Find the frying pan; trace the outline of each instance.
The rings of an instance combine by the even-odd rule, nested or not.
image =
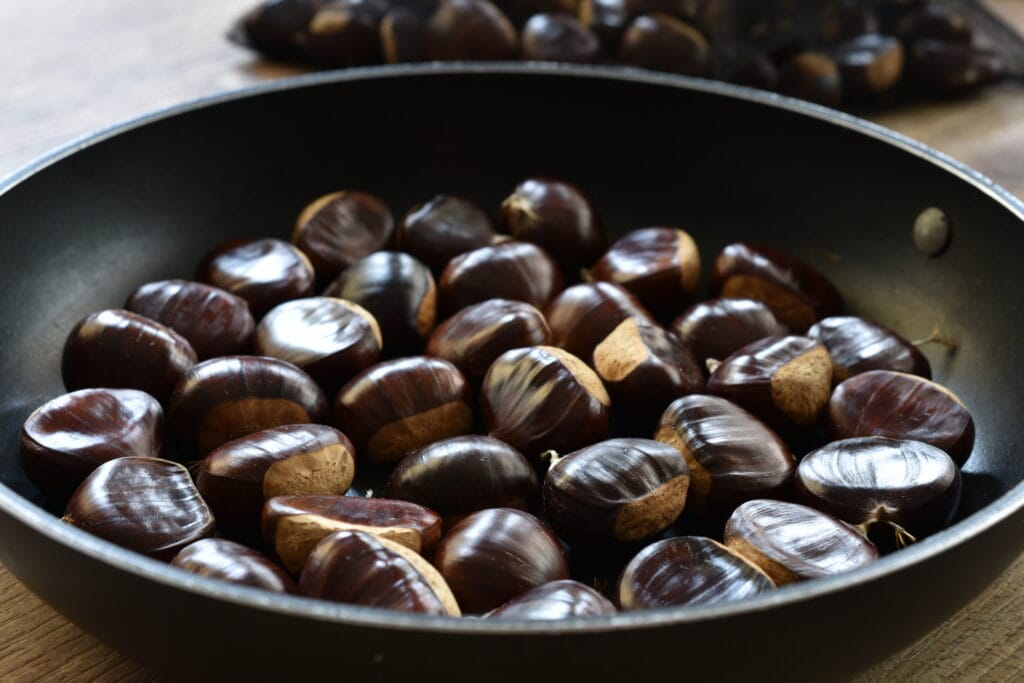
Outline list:
[[[959,610],[1009,565],[1024,547],[1024,441],[1018,416],[1024,394],[1020,260],[1024,205],[980,175],[905,138],[836,112],[732,86],[618,69],[470,65],[379,68],[300,77],[178,107],[105,131],[65,148],[7,180],[0,190],[0,321],[0,561],[37,594],[82,628],[156,670],[179,678],[274,677],[293,679],[318,673],[357,680],[555,680],[568,674],[586,681],[658,676],[831,678],[856,671],[912,642]],[[955,353],[928,348],[936,378],[962,397],[976,418],[978,440],[965,471],[960,520],[948,529],[859,571],[780,589],[756,600],[697,608],[660,610],[555,624],[451,620],[365,609],[272,594],[190,575],[116,547],[57,521],[58,502],[45,500],[21,473],[15,452],[18,429],[31,410],[62,391],[58,367],[63,338],[76,320],[94,310],[118,306],[135,286],[147,280],[190,275],[200,254],[229,236],[286,236],[297,211],[314,196],[341,188],[361,188],[385,198],[398,213],[438,192],[463,194],[493,208],[520,179],[537,173],[570,179],[590,191],[613,234],[646,225],[676,225],[694,234],[706,263],[729,241],[757,239],[785,249],[824,270],[846,296],[848,309],[912,337],[925,336],[937,321],[960,345]],[[930,205],[945,210],[956,231],[949,249],[936,259],[915,252],[910,232],[915,216]]]

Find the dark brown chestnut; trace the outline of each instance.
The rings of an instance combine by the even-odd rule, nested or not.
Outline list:
[[[576,0],[494,0],[494,4],[504,13],[515,26],[520,27],[527,23],[533,16],[545,14],[550,15],[572,15],[575,11]]]
[[[927,2],[917,10],[909,13],[900,21],[896,28],[896,36],[911,44],[924,39],[948,43],[971,44],[973,37],[973,26],[971,20],[965,13],[937,2]]]
[[[738,507],[729,519],[724,532],[725,546],[764,570],[778,586],[804,580],[834,575],[867,565],[879,557],[878,551],[872,543],[850,526],[823,512],[802,505],[786,502],[762,499],[749,501]]]
[[[258,537],[260,514],[265,500],[278,496],[301,495],[342,495],[350,488],[355,472],[355,455],[351,443],[345,435],[330,427],[310,424],[300,424],[277,427],[245,436],[220,446],[200,462],[196,478],[197,487],[214,512],[222,531],[241,534],[245,537]]]
[[[557,620],[598,616],[610,616],[617,612],[613,604],[596,590],[576,581],[570,580],[560,580],[543,584],[524,593],[486,614],[484,618],[497,619],[545,620]]]
[[[676,18],[662,13],[638,15],[626,28],[619,45],[618,58],[622,63],[658,71],[670,72],[694,76],[704,76],[708,73],[711,57],[711,50],[707,41],[698,30]]]
[[[325,296],[341,298],[360,305],[373,315],[379,325],[384,345],[383,350],[384,356],[393,357],[421,352],[424,343],[435,326],[437,309],[437,290],[431,271],[415,258],[400,252],[381,251],[365,257],[343,271],[335,281],[325,292]]]
[[[254,317],[258,319],[271,308],[284,301],[312,295],[315,287],[315,275],[313,267],[308,258],[297,248],[289,243],[274,239],[254,239],[250,240],[235,240],[224,243],[215,248],[204,257],[197,269],[196,279],[223,289],[246,300]]]
[[[293,574],[297,576],[310,552],[319,541],[333,532],[341,530],[355,530],[374,534],[426,556],[432,555],[440,540],[442,529],[441,518],[434,512],[422,506],[406,501],[348,496],[281,496],[268,499],[261,512],[261,529],[266,548]]]
[[[29,479],[47,495],[59,498],[67,497],[99,465],[112,459],[129,456],[160,457],[163,441],[163,412],[159,403],[147,393],[130,389],[85,389],[55,398],[34,411],[24,423],[19,436],[19,451],[20,461]]]
[[[144,284],[136,289],[125,304],[126,309],[167,326],[180,334],[191,344],[199,360],[247,352],[256,325],[245,300],[221,289],[205,284],[180,280],[166,280]]]
[[[469,514],[483,509],[500,507],[530,510],[538,500],[539,486],[536,474],[525,457],[509,445],[490,437],[478,436],[463,436],[434,442],[404,458],[391,473],[384,491],[384,497],[410,501],[425,506],[441,515],[447,527]]]
[[[751,87],[767,90],[773,90],[778,80],[779,71],[777,66],[767,54],[748,45],[734,45],[721,48],[717,58],[722,64],[720,67],[722,80]]]
[[[117,308],[92,314],[77,323],[68,336],[63,349],[61,372],[64,384],[69,391],[96,387],[137,389],[148,393],[160,401],[165,402],[178,383],[197,361],[196,353],[186,339],[168,327],[137,314]]]
[[[295,590],[295,583],[288,574],[260,553],[244,545],[226,539],[208,538],[194,542],[183,549],[171,560],[171,565],[196,574],[272,591],[289,593]]]
[[[621,37],[632,18],[632,14],[629,8],[627,0],[579,0],[578,4],[577,15],[581,23],[593,32],[599,40],[603,56],[607,58],[614,57],[617,53]]]
[[[843,98],[843,84],[839,69],[835,61],[823,52],[804,51],[793,56],[780,71],[779,78],[776,84],[777,91],[783,94],[827,106],[837,106]]]
[[[322,0],[264,0],[244,15],[230,31],[227,37],[237,44],[257,50],[267,56],[275,59],[290,60],[299,60],[305,58],[304,37],[307,26]]]
[[[604,439],[608,433],[611,401],[599,377],[583,361],[561,349],[543,346],[512,349],[499,357],[486,374],[480,393],[480,403],[484,421],[491,436],[510,444],[529,458],[536,459],[545,451],[569,452]]]
[[[483,302],[466,307],[437,327],[427,344],[426,355],[441,358],[454,364],[474,386],[478,386],[492,363],[503,353],[513,348],[550,344],[551,332],[541,312],[531,305],[523,302],[500,299],[490,299]]]
[[[72,496],[65,510],[64,521],[118,545],[160,560],[170,561],[182,548],[213,533],[215,524],[214,516],[194,485],[186,467],[176,463],[151,457],[123,457],[105,462],[88,475]]]
[[[498,8],[486,0],[442,0],[428,23],[426,49],[427,59],[443,61],[472,60],[476,61],[509,60],[516,58],[518,48],[518,40],[515,28]]]
[[[599,59],[601,47],[600,42],[596,35],[571,14],[535,14],[523,27],[521,37],[521,55],[524,60],[578,63],[593,63]]]
[[[360,458],[371,463],[387,463],[399,461],[408,454],[434,441],[470,433],[474,424],[470,390],[465,378],[455,366],[445,360],[419,356],[384,362],[370,368],[359,374],[339,391],[334,404],[334,424],[353,440]]]
[[[554,460],[543,484],[543,515],[557,534],[571,544],[627,543],[652,537],[668,528],[683,511],[690,479],[687,464],[673,446],[646,439],[622,438],[597,443]]]
[[[960,470],[945,451],[918,441],[896,440],[880,437],[862,437],[833,442],[806,455],[798,467],[796,480],[798,499],[805,504],[833,515],[853,525],[857,525],[885,548],[902,547],[950,524],[959,503],[961,486]]]
[[[534,244],[516,241],[507,241],[471,251],[453,258],[445,268],[439,282],[442,310],[449,316],[468,306],[494,298],[523,301],[542,309],[561,291],[563,283],[562,273],[550,256]]]
[[[714,292],[725,298],[747,298],[761,301],[769,307],[780,321],[796,332],[803,332],[819,319],[840,314],[843,300],[835,287],[819,272],[804,262],[782,251],[769,246],[747,243],[734,243],[723,249],[716,259],[711,276],[711,285]]]
[[[565,290],[550,303],[545,313],[545,317],[551,330],[553,344],[590,363],[596,346],[626,319],[631,318],[646,322],[653,322],[651,315],[633,295],[617,285],[604,282],[576,285]]]
[[[832,364],[827,349],[822,345],[806,336],[768,337],[743,347],[727,358],[713,371],[707,382],[708,393],[724,397],[746,409],[776,429],[788,432],[817,425],[831,394],[832,382]]]
[[[535,517],[523,511],[505,508],[497,508],[476,512],[464,519],[446,534],[439,546],[433,562],[452,590],[460,606],[466,613],[479,614],[487,612],[539,585],[569,578],[569,566],[564,550],[555,535]]]
[[[385,247],[391,240],[394,230],[394,219],[388,206],[378,198],[366,192],[354,191],[341,191],[319,197],[303,209],[296,221],[292,237],[292,241],[310,260],[321,282],[332,280],[342,271],[366,256]]]
[[[821,12],[818,23],[820,39],[828,44],[834,44],[866,34],[876,33],[879,29],[878,17],[874,8],[861,0],[841,0],[826,5]]]
[[[681,398],[673,402],[664,413],[655,434],[655,439],[672,446],[684,456],[689,468],[690,480],[686,513],[695,517],[723,520],[741,503],[755,498],[784,497],[789,494],[796,465],[794,458],[783,441],[762,422],[740,407],[724,399],[712,396],[695,395]]]
[[[648,609],[708,604],[746,599],[765,593],[775,588],[770,578],[759,568],[712,539],[692,536],[683,536],[656,542],[641,550],[625,567],[617,585],[616,601],[622,610]]]
[[[437,615],[460,616],[461,612],[453,594],[437,570],[421,557],[407,548],[377,536],[359,531],[338,531],[328,536],[317,544],[304,565],[297,591],[304,596],[357,605]]]
[[[333,0],[325,3],[319,7],[307,26],[305,40],[305,46],[310,60],[321,66],[342,68],[373,64],[380,61],[378,26],[386,4],[375,0]]]
[[[262,319],[256,331],[253,346],[257,354],[273,357],[292,363],[306,372],[327,391],[335,391],[359,372],[378,362],[383,346],[382,334],[375,317],[360,305],[341,299],[325,297],[314,297],[285,302],[272,309]]]
[[[902,43],[895,37],[876,34],[865,34],[850,39],[841,43],[832,50],[831,54],[839,70],[843,85],[849,95],[862,97],[875,95],[892,89],[899,81],[903,74],[905,55]]]
[[[932,376],[929,362],[916,346],[886,327],[860,318],[849,316],[836,316],[823,319],[808,329],[807,336],[820,342],[827,348],[833,364],[833,381],[838,383],[854,375],[872,370],[888,370],[918,375],[928,379]]]
[[[915,375],[879,370],[855,375],[837,386],[828,404],[825,422],[826,432],[834,440],[868,436],[879,436],[895,439],[920,441],[944,450],[961,467],[969,457],[974,445],[975,430],[973,418],[961,400],[950,390],[936,383]]]
[[[501,211],[504,224],[515,239],[536,244],[553,257],[568,278],[575,279],[580,268],[588,267],[600,256],[606,245],[605,229],[599,215],[590,200],[577,186],[565,181],[535,176],[522,182],[502,202]]]
[[[736,299],[716,298],[696,304],[685,311],[673,322],[670,328],[702,364],[709,359],[720,361],[749,343],[771,336],[783,336],[789,333],[788,327],[780,322],[765,304],[751,299]]]
[[[274,358],[253,356],[229,356],[209,360],[194,366],[180,382],[169,402],[168,411],[168,427],[182,458],[201,457],[229,441],[266,429],[283,425],[323,422],[328,414],[325,394],[308,375],[292,364]]]
[[[408,212],[399,226],[396,238],[397,248],[408,253],[428,266],[434,273],[439,274],[451,259],[461,254],[492,244],[497,236],[492,219],[476,204],[464,198],[447,195],[437,195],[428,201],[415,207]]]
[[[1005,57],[996,51],[971,45],[954,44],[930,40],[921,40],[913,44],[908,57],[909,67],[918,82],[935,91],[942,93],[956,93],[998,81],[1006,76],[1009,68]]]
[[[697,245],[687,232],[674,228],[652,227],[632,231],[615,242],[608,251],[593,267],[591,274],[594,279],[617,284],[634,294],[654,316],[667,320],[678,315],[699,284],[701,264]]]
[[[379,34],[382,55],[385,61],[392,64],[403,63],[414,63],[426,61],[426,50],[427,18],[421,13],[406,7],[393,7],[382,19],[379,26]]]

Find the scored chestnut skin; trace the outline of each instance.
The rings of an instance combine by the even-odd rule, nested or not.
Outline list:
[[[163,444],[163,410],[155,398],[141,391],[129,389],[84,389],[55,398],[35,410],[24,423],[19,436],[19,455],[22,466],[31,481],[49,496],[61,498],[69,496],[94,469],[106,461],[127,456],[160,457]]]
[[[820,342],[826,347],[832,360],[834,381],[838,383],[854,375],[873,370],[888,370],[918,375],[927,379],[932,376],[929,362],[916,346],[886,327],[863,319],[851,316],[835,316],[821,320],[808,330],[807,336]]]
[[[724,298],[747,298],[761,301],[767,305],[781,322],[787,325],[795,332],[803,332],[821,318],[838,315],[842,308],[842,298],[832,283],[820,272],[793,256],[771,246],[749,243],[734,243],[724,248],[716,258],[711,275],[711,288],[714,293]]]
[[[482,416],[490,435],[513,446],[533,461],[546,451],[569,452],[601,440],[607,435],[609,428],[611,400],[599,377],[583,361],[560,349],[544,346],[511,349],[495,360],[485,377],[479,395]]]
[[[435,274],[439,274],[451,259],[463,253],[492,244],[497,237],[493,221],[485,211],[468,199],[449,195],[437,195],[426,202],[415,207],[408,212],[399,226],[396,236],[397,248],[413,256],[429,267]]]
[[[600,42],[596,35],[571,14],[535,14],[524,25],[521,34],[521,55],[524,60],[578,63],[594,63],[599,59],[601,48]]]
[[[741,503],[756,498],[779,498],[789,496],[796,463],[786,444],[766,425],[741,407],[722,398],[703,395],[694,395],[677,399],[665,410],[655,434],[655,440],[671,445],[683,455],[688,466],[690,479],[686,513],[699,518],[724,519]]]
[[[245,300],[222,289],[201,283],[182,280],[165,280],[145,284],[136,289],[124,305],[126,309],[165,325],[182,335],[191,344],[199,360],[247,352],[255,327],[254,319]]]
[[[560,580],[543,584],[526,592],[484,615],[486,619],[556,620],[598,616],[609,616],[617,613],[615,606],[608,599],[592,588],[573,580]]]
[[[217,286],[246,300],[254,317],[258,319],[269,310],[283,301],[312,295],[315,287],[315,271],[308,258],[298,248],[281,240],[265,238],[264,239],[234,240],[221,244],[206,254],[197,268],[196,279],[201,282]]]
[[[837,386],[828,404],[825,421],[826,433],[834,440],[865,436],[880,436],[895,439],[906,439],[924,442],[946,451],[959,466],[963,466],[973,450],[975,431],[973,418],[961,400],[950,390],[932,381],[910,374],[878,370],[855,375]]]
[[[711,50],[707,40],[693,27],[668,14],[657,12],[638,16],[626,28],[619,45],[618,58],[622,63],[651,70],[677,73],[694,76],[704,76],[709,69]]]
[[[298,585],[298,593],[310,597],[357,605],[437,615],[461,616],[460,608],[441,575],[428,562],[405,547],[368,533],[344,530],[336,532],[321,540],[312,551],[304,566]]]
[[[466,60],[481,61],[510,60],[516,58],[518,42],[516,30],[502,12],[487,0],[442,0],[428,22],[426,41],[426,52],[428,59],[435,61],[462,61]]]
[[[69,501],[62,520],[113,543],[156,559],[169,561],[184,547],[213,533],[215,525],[214,516],[194,485],[186,468],[178,463],[151,457],[124,457],[108,461],[95,469],[76,490]]]
[[[617,584],[616,601],[621,609],[629,610],[700,605],[745,599],[771,591],[775,586],[771,579],[759,568],[713,539],[691,536],[682,536],[659,541],[644,548],[626,565]]]
[[[873,544],[856,530],[828,514],[803,505],[775,500],[760,499],[746,502],[736,509],[726,524],[724,538],[726,547],[764,570],[778,586],[805,580],[838,574],[864,566],[878,559],[879,553]]]
[[[688,464],[672,446],[647,439],[621,438],[598,443],[557,459],[548,471],[543,487],[543,509],[545,518],[559,536],[572,544],[628,543],[653,536],[669,527],[683,510],[689,483]]]
[[[789,328],[778,320],[772,311],[763,303],[750,299],[737,299],[715,298],[693,305],[681,314],[672,324],[670,328],[702,364],[709,359],[721,361],[745,345],[764,338],[789,335]]]
[[[482,614],[495,608],[537,586],[553,581],[569,578],[569,566],[564,550],[555,535],[535,517],[523,511],[506,508],[496,508],[476,512],[465,518],[448,532],[442,540],[432,562],[451,588],[461,608],[467,613]]]
[[[393,470],[384,489],[384,497],[414,502],[436,511],[448,527],[468,514],[484,509],[502,507],[529,510],[536,504],[539,492],[539,484],[533,468],[523,455],[504,442],[486,436],[461,436],[434,442],[405,457]]]
[[[305,207],[297,218],[291,240],[310,260],[320,281],[326,282],[336,277],[343,270],[369,254],[385,247],[392,240],[395,224],[391,211],[383,201],[369,193],[357,191],[340,191],[321,196]]]
[[[472,385],[478,386],[492,363],[503,353],[513,348],[550,344],[551,332],[541,312],[533,306],[524,302],[496,298],[466,307],[438,326],[430,337],[426,349],[426,355],[441,358],[450,362],[460,369]]]
[[[308,375],[294,365],[274,358],[255,356],[229,356],[209,360],[194,366],[180,382],[169,402],[167,414],[167,424],[182,459],[201,457],[225,443],[261,430],[288,424],[321,423],[327,418],[327,402],[324,393]]]
[[[295,584],[291,577],[262,554],[248,547],[230,540],[217,538],[206,538],[192,543],[181,550],[171,561],[171,565],[196,574],[271,591],[289,593],[294,592]]]
[[[283,303],[270,310],[261,321],[256,331],[253,346],[256,354],[274,357],[292,363],[306,372],[327,391],[335,391],[359,372],[378,362],[383,348],[382,334],[375,317],[360,305],[341,299],[326,297],[312,297]]]
[[[67,337],[63,350],[61,370],[64,385],[70,391],[93,387],[137,389],[148,393],[161,402],[165,402],[178,383],[197,361],[197,354],[186,339],[170,328],[137,314],[117,308],[92,314],[77,323]]]
[[[353,440],[360,458],[371,463],[385,463],[396,462],[415,450],[435,441],[469,433],[474,425],[469,385],[462,373],[451,363],[437,358],[418,356],[383,362],[360,373],[340,390],[334,403],[334,424]]]
[[[552,333],[552,345],[559,347],[591,364],[594,349],[624,320],[631,317],[641,321],[654,323],[653,318],[636,297],[618,285],[604,282],[596,282],[572,286],[565,290],[552,301],[547,308],[545,316]]]

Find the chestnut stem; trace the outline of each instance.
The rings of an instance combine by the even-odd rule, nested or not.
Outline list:
[[[889,527],[893,532],[893,536],[896,545],[896,549],[901,549],[917,542],[916,537],[900,525],[890,521],[876,518],[877,519],[870,519],[858,525],[854,525],[853,528],[866,538],[869,538],[869,531],[877,524],[883,524]]]
[[[540,454],[539,459],[540,457],[541,462],[547,461],[547,470],[549,470],[565,456],[560,455],[556,449],[550,449]]]
[[[936,321],[930,334],[926,337],[910,342],[915,346],[920,347],[932,343],[937,343],[951,350],[956,350],[959,345],[957,341],[943,334],[942,331],[941,322]]]
[[[705,364],[709,373],[714,373],[716,369],[720,366],[722,361],[717,359],[709,358],[705,360]]]

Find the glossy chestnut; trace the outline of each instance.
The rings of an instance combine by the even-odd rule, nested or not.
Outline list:
[[[627,0],[578,0],[577,15],[581,23],[596,35],[599,40],[603,57],[612,58],[616,56],[621,37],[633,17]]]
[[[596,35],[571,14],[536,14],[527,21],[521,32],[521,55],[524,60],[578,63],[594,63],[599,59],[601,47],[600,42]]]
[[[63,350],[61,370],[64,385],[70,391],[96,387],[138,389],[147,393],[164,403],[178,383],[197,361],[196,353],[186,339],[168,327],[137,314],[117,308],[92,314],[77,323],[67,337]]]
[[[646,322],[653,322],[653,318],[636,297],[618,285],[605,282],[576,285],[565,290],[552,301],[547,308],[545,316],[552,333],[552,344],[590,363],[596,346],[626,319],[631,318]]]
[[[826,106],[837,106],[843,98],[843,86],[840,72],[835,60],[822,52],[804,51],[793,56],[780,71],[776,89],[780,93]]]
[[[973,418],[963,403],[954,393],[938,384],[914,375],[880,370],[863,373],[850,378],[837,386],[828,404],[825,423],[827,433],[834,440],[854,437],[875,436],[924,442],[946,451],[960,467],[969,457],[973,448],[975,433]]]
[[[412,452],[434,441],[470,433],[473,426],[473,415],[469,385],[462,374],[453,364],[441,359],[419,356],[383,362],[360,373],[340,390],[334,402],[334,424],[353,440],[360,458],[371,463],[385,463],[396,462]]]
[[[653,70],[670,72],[693,76],[702,76],[708,73],[711,57],[711,49],[703,35],[689,24],[667,14],[653,13],[636,17],[625,30],[619,46],[618,57],[622,63]]]
[[[240,45],[253,48],[272,58],[287,60],[298,60],[306,57],[302,38],[309,22],[322,0],[264,0],[260,4],[254,7],[241,18],[228,34],[229,39]]]
[[[429,60],[449,61],[462,60],[485,61],[514,59],[518,49],[518,38],[514,27],[500,10],[487,0],[442,0],[428,23],[426,45],[426,53]]]
[[[354,191],[340,191],[319,197],[304,208],[296,220],[291,240],[310,260],[321,282],[332,280],[343,270],[368,255],[385,247],[391,240],[394,230],[394,220],[390,209],[382,200],[366,192]],[[367,27],[376,42],[376,23],[371,21]],[[329,10],[325,8],[318,17]]]
[[[895,37],[872,33],[858,36],[842,42],[830,52],[839,71],[844,88],[849,95],[865,97],[875,95],[892,89],[900,80],[904,72],[905,54],[902,43]]]
[[[573,580],[559,580],[540,585],[513,599],[498,608],[487,613],[484,618],[495,619],[547,620],[557,620],[579,618],[594,616],[608,616],[618,613],[611,601],[592,588]]]
[[[790,329],[780,322],[768,307],[761,302],[749,299],[715,298],[696,304],[685,311],[673,322],[670,328],[696,357],[703,364],[709,359],[721,361],[745,345],[766,337],[787,335]]]
[[[1005,57],[998,52],[985,48],[962,44],[954,44],[931,40],[921,40],[914,43],[908,56],[909,68],[919,83],[934,91],[942,93],[954,93],[968,90],[998,81],[1007,75],[1009,67]]]
[[[445,579],[463,610],[468,613],[481,614],[493,609],[537,586],[553,581],[569,578],[569,566],[563,548],[553,533],[532,515],[515,509],[497,508],[477,512],[465,518],[444,536],[433,560],[434,565]]]
[[[169,402],[167,420],[170,433],[178,448],[180,457],[189,459],[204,456],[216,448],[230,441],[266,429],[283,425],[324,422],[328,411],[325,394],[308,375],[292,364],[274,358],[254,356],[229,356],[209,360],[194,366],[180,382]]]
[[[927,379],[932,376],[929,362],[916,346],[886,327],[860,318],[849,316],[836,316],[823,319],[808,329],[807,336],[820,342],[827,348],[833,364],[833,381],[838,383],[854,375],[873,370],[887,370],[918,375]]]
[[[412,9],[404,7],[393,7],[382,19],[379,26],[379,35],[382,55],[385,61],[392,64],[421,62],[426,61],[426,49],[427,17]]]
[[[258,319],[271,308],[284,301],[312,295],[315,285],[315,275],[313,267],[309,260],[298,248],[282,240],[266,239],[236,240],[223,243],[207,253],[197,268],[196,279],[223,289],[246,300],[254,317]]]
[[[193,573],[234,583],[272,591],[290,593],[295,591],[295,584],[291,577],[262,554],[244,545],[225,539],[206,538],[192,543],[181,550],[171,561],[171,565]]]
[[[412,255],[430,268],[434,273],[439,274],[451,259],[461,254],[492,244],[497,237],[492,218],[476,204],[464,198],[448,195],[438,195],[415,207],[408,212],[399,226],[396,237],[397,248]]]
[[[909,43],[927,39],[945,43],[962,44],[971,44],[973,36],[973,26],[968,16],[954,8],[948,7],[936,2],[926,2],[918,9],[909,13],[897,24],[896,31],[898,37]]]
[[[385,3],[363,0],[337,0],[325,2],[319,7],[306,28],[305,47],[310,60],[321,66],[342,68],[376,64],[380,59],[378,27],[381,16],[377,8]]]
[[[534,244],[516,241],[507,241],[461,254],[450,261],[442,273],[439,282],[442,309],[447,317],[468,306],[494,298],[522,301],[542,309],[561,291],[563,284],[562,272],[550,256]]]
[[[214,516],[194,485],[186,467],[176,463],[151,457],[123,457],[106,462],[89,474],[71,497],[65,510],[64,521],[113,543],[157,559],[169,561],[184,547],[213,533],[215,524]]]

